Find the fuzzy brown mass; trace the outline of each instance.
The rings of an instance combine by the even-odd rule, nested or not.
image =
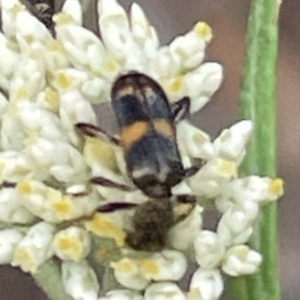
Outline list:
[[[138,206],[133,217],[133,229],[128,233],[127,238],[127,243],[133,248],[137,250],[153,251],[157,251],[162,249],[165,245],[167,232],[174,223],[174,218],[173,211],[171,203],[169,199],[161,199],[159,200],[153,200],[142,204]]]

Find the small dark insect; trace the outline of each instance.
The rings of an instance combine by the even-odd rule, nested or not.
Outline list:
[[[151,200],[139,205],[132,203],[115,202],[102,206],[98,209],[99,212],[108,213],[118,210],[129,209],[136,209],[132,219],[131,228],[127,230],[126,242],[132,249],[147,251],[158,251],[165,247],[167,242],[167,236],[170,229],[179,222],[184,220],[191,212],[196,205],[196,201],[194,197],[188,197],[179,196],[173,203],[168,199],[162,199],[161,201]]]
[[[166,242],[166,238],[168,231],[174,223],[174,216],[172,207],[171,202],[167,199],[163,199],[160,201],[153,200],[142,204],[137,207],[134,215],[132,221],[132,229],[127,234],[126,243],[134,249],[140,250],[153,251],[157,251],[163,248]]]

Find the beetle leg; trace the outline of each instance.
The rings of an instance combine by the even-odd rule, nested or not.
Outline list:
[[[191,167],[190,167],[184,170],[184,177],[187,178],[192,176],[196,174],[201,167],[199,166],[193,166]]]
[[[188,97],[184,97],[173,104],[171,105],[171,109],[173,116],[174,123],[177,123],[182,120],[186,118],[189,113],[190,105],[190,98]]]
[[[134,208],[138,206],[139,204],[127,202],[111,202],[100,206],[96,211],[104,213],[109,212],[107,213],[112,212],[119,210],[125,210]]]
[[[84,134],[91,137],[96,137],[101,139],[107,142],[112,143],[116,145],[120,146],[120,140],[117,138],[110,135],[100,128],[100,127],[87,123],[80,122],[80,123],[75,124],[75,127]]]
[[[111,188],[115,188],[124,191],[129,192],[133,190],[132,187],[129,186],[125,184],[119,183],[116,182],[106,178],[104,177],[98,176],[90,179],[90,182],[93,184],[102,185],[100,186]]]

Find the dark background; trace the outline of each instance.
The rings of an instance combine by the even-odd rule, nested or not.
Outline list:
[[[284,300],[300,300],[300,261],[299,257],[300,239],[300,204],[299,200],[300,190],[299,178],[300,172],[299,154],[300,144],[300,55],[300,22],[296,20],[300,17],[300,0],[284,0],[282,6],[280,21],[280,41],[278,75],[278,175],[284,179],[286,184],[286,193],[279,203],[280,253],[280,274]],[[167,43],[178,34],[186,32],[199,20],[207,21],[213,29],[214,38],[207,51],[207,60],[220,62],[224,67],[225,76],[223,85],[210,103],[199,113],[193,119],[200,128],[215,136],[221,129],[230,125],[238,118],[238,93],[240,84],[245,42],[245,36],[250,0],[137,0],[136,2],[142,5],[150,21],[157,28],[162,44]],[[0,267],[0,300],[42,300],[47,298],[34,284],[30,277],[25,275],[18,270],[8,267]],[[91,3],[85,14],[85,25],[91,28],[95,28],[95,0],[84,0]],[[120,0],[127,9],[132,2],[131,0]],[[63,0],[57,0],[55,4],[57,10],[61,5]]]

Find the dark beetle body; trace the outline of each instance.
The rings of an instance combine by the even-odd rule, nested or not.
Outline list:
[[[171,188],[180,182],[184,176],[184,170],[176,141],[176,134],[174,120],[174,116],[167,98],[164,92],[159,84],[149,77],[140,73],[129,73],[118,78],[114,84],[111,94],[113,107],[120,130],[120,141],[125,153],[125,158],[129,175],[135,185],[147,195],[153,198],[167,198],[171,196]]]

